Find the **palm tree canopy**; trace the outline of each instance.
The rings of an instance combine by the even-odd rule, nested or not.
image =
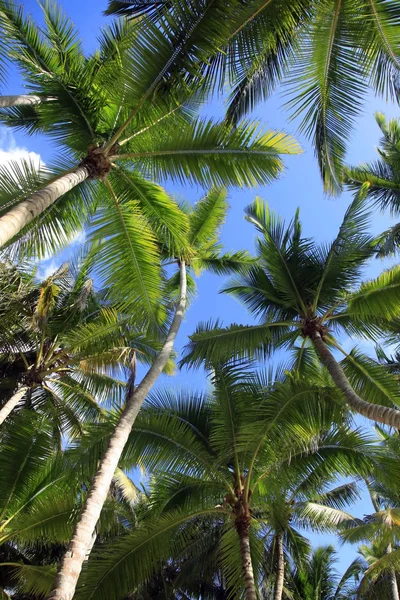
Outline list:
[[[313,353],[307,341],[315,327],[321,332],[326,343],[340,350],[345,356],[342,365],[354,388],[370,402],[391,406],[399,401],[398,381],[384,366],[378,364],[355,349],[348,353],[341,348],[336,336],[342,332],[348,335],[375,338],[384,331],[393,329],[399,313],[398,294],[400,287],[400,271],[398,267],[387,270],[375,279],[361,283],[364,265],[374,253],[373,241],[367,231],[369,216],[364,205],[365,199],[357,197],[348,208],[336,239],[328,245],[317,245],[313,240],[302,237],[298,211],[288,226],[269,209],[268,205],[259,198],[246,210],[246,217],[260,233],[256,243],[257,261],[247,272],[240,274],[225,287],[224,291],[238,298],[259,321],[258,325],[243,326],[234,324],[224,329],[216,321],[199,325],[185,351],[182,364],[200,365],[204,360],[209,366],[233,356],[251,356],[263,359],[274,349],[282,347],[291,349],[295,357],[293,365],[308,363]]]
[[[93,471],[85,471],[87,464],[77,452],[68,447],[62,452],[54,446],[54,429],[51,416],[24,409],[14,413],[3,425],[0,442],[0,464],[2,493],[0,505],[0,589],[6,589],[12,598],[39,597],[49,595],[57,566],[73,531],[73,527],[93,476]],[[117,470],[106,504],[96,530],[99,544],[121,534],[140,515],[142,500],[141,495],[127,475]]]
[[[315,548],[310,557],[303,561],[298,565],[294,565],[290,575],[287,598],[293,598],[293,600],[348,600],[353,597],[354,589],[354,582],[350,573],[341,578],[337,566],[338,559],[337,554],[333,546],[323,546]]]
[[[240,559],[234,521],[238,518],[237,507],[244,497],[251,507],[251,539],[256,570],[264,540],[276,529],[285,531],[288,549],[295,549],[303,543],[297,528],[312,526],[325,532],[350,516],[343,508],[354,498],[355,488],[347,485],[331,489],[336,477],[370,471],[372,464],[380,460],[366,436],[358,431],[353,433],[343,421],[343,406],[334,388],[292,378],[275,384],[241,366],[230,365],[215,372],[213,392],[207,396],[161,391],[153,394],[137,419],[121,460],[121,467],[128,469],[138,462],[153,474],[150,498],[152,508],[146,528],[132,533],[89,561],[78,596],[84,598],[99,596],[116,598],[133,590],[137,584],[151,576],[159,561],[171,556],[179,557],[189,545],[195,551],[204,534],[199,524],[206,518],[207,532],[220,527],[221,535],[218,558],[229,589],[239,591],[244,587],[240,579]],[[93,460],[107,439],[107,432],[104,427],[87,438],[83,455],[89,461]]]
[[[380,145],[377,150],[379,157],[376,161],[355,167],[349,167],[345,169],[345,182],[349,188],[371,200],[374,204],[383,210],[388,209],[392,215],[398,216],[400,212],[400,120],[391,118],[388,122],[382,113],[375,113],[375,119],[381,130],[382,134]],[[398,224],[383,233],[380,242],[380,253],[384,255],[393,252],[399,245],[400,233]]]
[[[326,189],[334,193],[341,187],[341,174],[346,147],[352,128],[352,122],[361,109],[363,98],[370,87],[378,94],[396,100],[399,94],[400,68],[399,38],[400,8],[395,0],[360,0],[350,3],[339,0],[283,0],[240,2],[231,2],[228,7],[222,2],[195,0],[183,4],[177,0],[167,3],[156,0],[150,2],[110,0],[107,13],[141,17],[145,15],[159,23],[173,19],[183,25],[185,49],[196,50],[205,28],[209,27],[209,37],[214,34],[218,51],[210,55],[200,71],[205,78],[221,88],[227,82],[231,90],[228,102],[228,116],[234,123],[270,94],[283,79],[288,84],[291,95],[288,103],[293,116],[301,117],[301,128],[313,141]]]
[[[88,56],[84,55],[77,35],[71,23],[56,6],[49,3],[44,6],[45,26],[43,32],[21,9],[5,1],[0,11],[0,18],[10,49],[10,57],[21,69],[29,91],[51,101],[0,109],[0,120],[8,126],[50,136],[58,143],[60,151],[55,164],[40,168],[30,163],[1,166],[0,202],[3,215],[28,197],[78,165],[85,167],[86,180],[62,196],[36,219],[27,224],[11,241],[11,251],[38,255],[58,249],[69,241],[79,228],[89,224],[89,239],[99,246],[97,257],[100,272],[119,299],[142,311],[154,323],[160,324],[165,316],[162,306],[162,272],[158,261],[159,243],[166,236],[182,249],[187,246],[188,218],[163,189],[150,180],[190,181],[203,185],[252,186],[274,180],[284,168],[279,154],[299,152],[300,148],[293,138],[282,133],[265,130],[259,124],[246,121],[234,128],[225,122],[213,122],[196,117],[201,96],[189,82],[178,85],[177,79],[167,95],[163,87],[177,59],[179,27],[148,22],[146,28],[139,28],[127,21],[114,23],[102,31],[99,38],[99,50]],[[181,71],[179,81],[186,80]]]
[[[0,301],[1,307],[2,327],[0,339],[1,402],[6,402],[19,385],[29,386],[23,401],[25,405],[40,411],[51,412],[58,434],[80,432],[85,421],[102,418],[102,404],[111,401],[117,406],[121,404],[124,384],[112,375],[128,367],[134,352],[140,362],[151,363],[161,344],[156,337],[146,337],[145,329],[130,316],[119,313],[106,299],[106,291],[96,292],[92,280],[88,275],[88,262],[87,257],[76,264],[64,264],[43,282],[35,282],[31,273],[3,264],[1,274],[9,284],[2,288]],[[11,286],[15,288],[13,295],[9,295]]]

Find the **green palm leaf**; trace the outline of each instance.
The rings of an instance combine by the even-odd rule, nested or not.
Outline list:
[[[372,403],[397,407],[400,403],[400,399],[397,378],[387,370],[384,366],[377,363],[370,358],[355,349],[353,349],[342,362],[343,368],[353,387],[361,397]]]
[[[223,515],[223,511],[219,509],[196,511],[189,515],[182,511],[177,510],[158,517],[155,523],[149,522],[144,529],[133,532],[124,539],[119,540],[107,553],[102,553],[98,560],[90,561],[88,568],[84,570],[82,586],[77,592],[77,598],[84,598],[89,600],[95,596],[99,598],[118,598],[134,589],[140,583],[148,579],[157,567],[160,560],[171,554],[178,556],[192,540],[193,533],[187,528],[181,527],[186,523],[206,515]],[[97,556],[95,551],[92,556]]]
[[[276,178],[283,169],[280,154],[298,154],[301,149],[291,136],[281,133],[261,130],[255,123],[243,122],[234,129],[223,122],[217,124],[210,121],[199,120],[194,123],[188,123],[179,129],[169,127],[167,136],[165,130],[161,129],[138,136],[129,142],[123,150],[128,152],[121,154],[114,159],[129,158],[151,178],[160,180],[169,177],[176,181],[191,181],[206,186],[234,185],[251,187]]]
[[[362,284],[359,290],[350,295],[346,312],[356,319],[359,318],[378,317],[389,320],[395,318],[399,315],[398,292],[400,288],[400,267],[394,267],[384,272],[376,278]]]
[[[124,196],[118,198],[113,190],[109,188],[110,203],[95,218],[90,236],[91,240],[99,243],[96,259],[98,263],[98,273],[104,285],[110,288],[115,298],[124,304],[125,308],[136,306],[142,313],[154,323],[159,323],[163,315],[162,307],[159,302],[161,289],[161,277],[160,268],[157,264],[157,250],[156,239],[147,221],[139,209],[139,203]]]
[[[293,110],[293,116],[304,114],[301,126],[308,136],[312,137],[325,187],[330,193],[337,193],[341,184],[341,170],[345,154],[345,145],[350,133],[349,120],[355,117],[360,107],[361,95],[365,90],[365,76],[357,58],[357,49],[354,43],[354,25],[358,8],[340,0],[326,0],[319,3],[315,13],[313,30],[302,42],[302,51],[292,73],[291,84],[297,96],[290,103]]]
[[[190,242],[194,247],[211,245],[216,243],[218,232],[225,220],[228,208],[227,199],[227,191],[223,188],[212,188],[207,195],[196,203],[191,210],[189,218],[190,224],[190,231],[189,238]]]
[[[189,225],[187,216],[178,206],[171,196],[160,186],[144,179],[137,173],[120,167],[110,179],[111,184],[118,197],[128,197],[133,201],[137,202],[142,213],[159,239],[159,243],[166,243],[172,252],[176,249],[177,254],[182,253],[188,244],[187,237]]]

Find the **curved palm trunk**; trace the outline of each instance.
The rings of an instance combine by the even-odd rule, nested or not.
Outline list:
[[[242,562],[242,567],[245,589],[245,596],[246,600],[257,600],[257,597],[251,556],[249,532],[249,525],[247,524],[237,528],[240,544],[240,550]]]
[[[9,95],[7,96],[0,96],[0,108],[12,107],[17,106],[35,105],[39,104],[44,101],[46,101],[49,99],[34,95]]]
[[[147,395],[161,373],[170,357],[176,337],[182,321],[186,304],[186,268],[183,261],[180,267],[180,298],[165,342],[160,352],[144,378],[135,390],[133,385],[128,392],[125,406],[120,419],[110,439],[103,458],[94,479],[79,519],[55,580],[55,586],[49,597],[50,600],[72,600],[83,563],[87,557],[94,529],[98,520],[121,455],[138,413]]]
[[[283,538],[282,534],[278,534],[275,538],[277,546],[277,555],[276,574],[274,590],[274,600],[282,600],[284,581],[284,557],[283,542]]]
[[[400,411],[392,408],[379,405],[372,404],[363,400],[353,389],[342,368],[336,360],[323,340],[319,333],[315,333],[312,340],[323,365],[327,368],[336,386],[343,392],[349,406],[355,411],[371,420],[391,426],[400,429]]]
[[[1,425],[18,404],[28,390],[28,386],[21,386],[17,391],[6,403],[0,410],[0,425]]]
[[[60,197],[84,181],[89,177],[89,170],[84,166],[77,166],[75,169],[62,175],[39,191],[34,193],[31,197],[22,201],[2,216],[0,218],[0,247],[6,244],[15,236],[27,225],[55,202]]]

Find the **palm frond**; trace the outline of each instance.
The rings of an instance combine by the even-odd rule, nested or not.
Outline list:
[[[187,236],[189,227],[188,217],[162,187],[144,179],[136,172],[119,167],[110,177],[110,182],[118,197],[124,197],[137,204],[152,229],[157,235],[160,244],[165,243],[172,254],[180,255],[185,252],[188,244]]]
[[[345,155],[346,144],[351,130],[351,122],[360,110],[361,98],[366,89],[366,81],[364,72],[357,58],[358,49],[354,42],[355,29],[362,27],[358,23],[358,7],[345,3],[340,0],[327,0],[318,4],[313,20],[313,26],[303,37],[300,49],[289,82],[296,95],[290,102],[293,117],[303,115],[301,128],[313,141],[326,191],[337,194],[341,187],[341,172]]]
[[[82,587],[77,589],[77,598],[83,597],[89,600],[95,597],[112,599],[128,593],[140,583],[149,579],[161,560],[166,560],[171,554],[178,556],[192,540],[193,533],[190,528],[181,526],[186,523],[203,516],[215,514],[216,518],[224,512],[219,509],[194,512],[189,515],[182,511],[173,511],[157,518],[155,523],[149,522],[143,529],[135,531],[120,540],[106,551],[99,554],[94,550],[83,574]]]
[[[127,144],[126,151],[115,158],[132,160],[137,168],[152,179],[161,180],[171,178],[175,181],[188,181],[208,187],[214,186],[244,186],[248,187],[274,180],[283,170],[281,154],[298,154],[301,148],[292,137],[280,132],[266,131],[259,128],[257,124],[244,122],[234,128],[223,122],[217,123],[198,119],[195,123],[188,123],[180,128],[159,129],[136,137]]]
[[[161,270],[156,237],[147,221],[139,208],[139,202],[125,196],[117,197],[111,187],[108,194],[109,202],[96,214],[89,236],[91,241],[98,243],[96,261],[98,265],[97,272],[103,284],[111,290],[115,301],[119,301],[124,305],[125,309],[134,307],[153,323],[160,323],[164,313],[160,300],[161,288]]]
[[[389,320],[399,316],[398,292],[400,288],[400,268],[396,266],[385,271],[375,279],[363,283],[359,289],[351,294],[347,300],[347,313],[351,315],[355,320],[359,320],[376,317]]]
[[[245,326],[233,324],[226,328],[219,327],[219,323],[211,321],[207,323],[200,323],[185,349],[180,365],[190,365],[198,367],[205,361],[207,365],[217,364],[228,360],[233,357],[242,358],[248,357],[265,358],[272,351],[272,347],[276,348],[276,344],[288,343],[289,338],[286,332],[287,323],[283,322],[275,323],[263,323],[259,325]]]
[[[212,188],[207,194],[192,207],[189,214],[190,226],[190,232],[189,236],[190,242],[194,247],[199,247],[210,244],[216,243],[218,232],[224,221],[228,210],[227,197],[227,191],[223,188]]]
[[[385,366],[376,362],[356,349],[353,349],[341,363],[346,374],[352,386],[360,396],[369,402],[386,406],[392,406],[397,407],[400,403],[400,394],[398,386],[398,380],[396,376],[389,372]]]

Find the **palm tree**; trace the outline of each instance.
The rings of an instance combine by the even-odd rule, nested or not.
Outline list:
[[[353,410],[375,421],[400,428],[399,392],[397,379],[383,366],[364,356],[357,350],[347,353],[337,340],[336,334],[342,332],[372,339],[386,329],[390,330],[399,314],[400,267],[392,267],[375,279],[360,284],[362,269],[374,252],[374,246],[366,231],[368,216],[363,206],[363,199],[357,197],[348,208],[336,239],[328,246],[319,246],[311,240],[302,237],[298,211],[288,227],[270,211],[266,203],[259,198],[246,210],[247,219],[255,225],[260,234],[257,243],[257,263],[246,274],[240,275],[225,288],[226,292],[240,299],[254,315],[260,318],[260,324],[252,326],[233,325],[224,329],[213,323],[201,324],[192,336],[182,363],[198,365],[204,361],[214,363],[229,356],[253,356],[264,359],[274,348],[300,346],[298,359],[301,363],[314,350]],[[332,353],[330,346],[346,357],[341,364]]]
[[[308,561],[309,549],[309,543],[297,530],[296,525],[305,528],[318,531],[336,530],[340,522],[346,519],[344,508],[358,497],[357,487],[353,484],[347,484],[339,486],[324,493],[318,493],[309,481],[310,473],[301,473],[299,477],[291,475],[291,479],[283,484],[275,481],[268,481],[269,488],[265,495],[264,517],[270,526],[271,530],[267,537],[267,550],[271,564],[268,571],[273,573],[274,585],[273,600],[281,600],[285,597],[284,593],[285,585],[285,557],[290,556],[297,565],[312,564]],[[319,482],[322,488],[326,482]],[[316,595],[314,600],[320,600]]]
[[[42,567],[42,573],[36,572],[35,566],[39,553],[35,547],[41,545],[43,554],[58,545],[59,550],[68,539],[72,527],[71,516],[76,498],[71,491],[70,482],[72,478],[62,471],[62,465],[54,448],[52,421],[44,415],[23,409],[4,424],[0,441],[1,483],[2,490],[1,501],[0,551],[1,559],[1,586],[11,589],[17,584],[13,578],[15,568],[24,577],[37,577],[37,590],[53,566]]]
[[[19,600],[25,597],[44,597],[50,592],[55,573],[73,529],[85,490],[89,483],[92,473],[85,470],[85,463],[75,449],[68,449],[63,452],[54,447],[52,419],[44,414],[23,409],[10,417],[3,427],[0,442],[0,474],[2,494],[0,504],[0,590],[5,588],[12,598]],[[128,477],[120,472],[116,472],[111,492],[92,541],[101,544],[122,533],[128,523],[134,523],[134,515],[139,515],[141,499]]]
[[[350,600],[353,596],[354,588],[352,578],[352,573],[346,571],[345,576],[341,577],[336,567],[337,560],[337,553],[333,546],[324,546],[315,548],[310,557],[305,558],[300,565],[294,565],[290,577],[288,589],[289,593],[283,597],[294,600]]]
[[[379,160],[356,167],[350,167],[345,170],[345,181],[349,188],[366,197],[383,210],[389,209],[392,215],[399,215],[400,199],[400,120],[391,118],[388,123],[382,113],[375,113],[375,119],[382,132],[382,138],[378,150]],[[400,244],[400,223],[382,234],[382,240],[380,246],[380,253],[384,255],[393,252]]]
[[[359,575],[362,575],[359,585],[360,596],[368,598],[370,594],[378,593],[379,588],[382,596],[395,600],[399,600],[398,574],[399,570],[398,563],[400,552],[400,511],[399,507],[400,499],[398,486],[389,481],[385,483],[378,481],[372,476],[368,478],[366,482],[374,512],[361,519],[351,519],[348,523],[344,522],[341,536],[343,540],[352,543],[366,542],[370,545],[363,545],[358,549],[365,563],[360,563]],[[397,433],[390,435],[381,428],[376,428],[380,436],[382,445],[388,456],[399,457],[399,437]]]
[[[165,238],[162,254],[164,261],[177,267],[180,291],[176,292],[176,273],[166,282],[165,293],[168,299],[176,299],[176,304],[169,302],[170,323],[161,348],[139,385],[135,386],[135,364],[133,364],[132,374],[127,386],[125,405],[109,438],[89,493],[57,575],[54,588],[50,596],[51,600],[66,600],[73,597],[81,568],[90,550],[90,542],[110,485],[132,427],[143,403],[154,384],[170,359],[176,337],[183,319],[187,303],[187,260],[189,269],[200,271],[208,267],[219,272],[230,272],[234,269],[247,267],[249,261],[246,253],[221,254],[218,243],[218,232],[228,209],[225,191],[216,189],[211,191],[191,209],[187,209],[189,226],[187,243],[182,248],[178,247],[173,236],[169,241]]]
[[[86,420],[101,419],[103,411],[99,403],[112,398],[117,403],[121,400],[124,387],[123,383],[110,376],[105,370],[123,368],[129,365],[133,352],[137,352],[138,358],[148,363],[155,357],[160,346],[145,336],[132,317],[120,314],[93,289],[93,282],[88,275],[88,256],[76,267],[72,264],[64,264],[54,273],[41,283],[36,283],[29,274],[7,265],[2,265],[1,280],[10,282],[2,287],[0,303],[1,326],[0,339],[0,357],[1,399],[0,424],[6,419],[18,404],[52,415],[55,437],[61,445],[61,435],[80,433]],[[10,287],[18,288],[10,297]]]
[[[353,561],[345,575],[353,585],[353,590],[355,587],[355,597],[365,600],[372,600],[378,597],[384,600],[399,600],[399,584],[395,569],[398,569],[398,556],[392,557],[392,548],[390,553],[382,541],[383,537],[387,536],[388,527],[391,521],[391,517],[388,512],[386,515],[371,515],[372,520],[368,523],[366,518],[364,534],[360,532],[362,525],[359,525],[360,531],[359,541],[364,538],[369,538],[374,530],[377,538],[374,542],[367,544],[362,544],[358,550],[360,557]],[[354,542],[357,538],[357,532],[354,532]],[[383,528],[383,534],[381,538],[379,531]],[[393,551],[398,553],[398,547]],[[351,540],[351,534],[348,539]]]
[[[313,140],[326,190],[337,191],[340,187],[344,156],[354,120],[361,108],[363,98],[370,87],[378,94],[397,100],[399,92],[400,59],[398,46],[400,9],[396,0],[357,0],[351,3],[340,0],[253,0],[244,3],[238,0],[229,3],[229,7],[222,1],[195,0],[185,3],[175,0],[166,3],[161,0],[110,0],[108,13],[142,17],[146,13],[159,24],[171,17],[182,26],[182,45],[189,56],[205,40],[206,44],[199,68],[201,75],[223,90],[223,83],[228,83],[231,91],[228,101],[228,118],[235,122],[269,95],[282,80],[290,86],[291,96],[288,104],[294,117],[302,117],[300,128]],[[212,36],[215,40],[214,51],[208,52],[207,43]]]
[[[180,28],[152,24],[140,31],[131,23],[116,23],[103,31],[100,37],[100,50],[88,57],[84,55],[72,24],[50,3],[44,7],[46,25],[44,33],[13,4],[2,2],[0,18],[10,48],[9,53],[14,63],[21,69],[30,92],[38,96],[56,100],[1,109],[0,120],[8,126],[20,128],[29,133],[42,133],[56,140],[60,149],[56,166],[38,169],[31,164],[2,166],[1,185],[0,247],[20,239],[24,252],[42,253],[45,246],[52,250],[69,241],[77,229],[89,224],[92,238],[100,245],[98,256],[99,269],[110,285],[116,283],[112,290],[123,302],[141,303],[147,316],[162,323],[164,313],[160,308],[161,271],[157,255],[160,236],[172,237],[180,248],[185,243],[188,226],[187,219],[164,190],[149,180],[170,178],[174,181],[196,182],[203,186],[224,185],[251,186],[275,179],[282,170],[281,153],[297,153],[299,148],[292,138],[280,133],[263,130],[254,123],[244,122],[235,128],[223,123],[215,123],[194,117],[201,98],[189,83],[175,84],[167,94],[162,88],[178,55]]]
[[[198,552],[214,556],[215,539],[219,541],[214,567],[221,568],[229,597],[238,597],[244,592],[247,599],[257,599],[260,559],[264,542],[269,537],[284,539],[287,548],[304,547],[304,540],[296,528],[305,526],[325,530],[349,518],[343,508],[353,495],[353,486],[329,489],[339,474],[348,476],[357,470],[369,472],[375,460],[373,448],[363,434],[349,430],[349,426],[331,424],[343,419],[343,407],[335,388],[294,378],[274,384],[240,364],[215,368],[213,392],[200,397],[193,393],[162,390],[153,394],[137,419],[120,464],[125,470],[140,461],[154,476],[150,497],[153,513],[145,527],[122,538],[105,550],[94,554],[87,563],[78,598],[118,598],[133,591],[138,584],[149,578],[160,563],[172,555],[176,560],[191,546],[195,563]],[[104,442],[99,435],[96,443],[92,437],[84,454],[89,461]]]

